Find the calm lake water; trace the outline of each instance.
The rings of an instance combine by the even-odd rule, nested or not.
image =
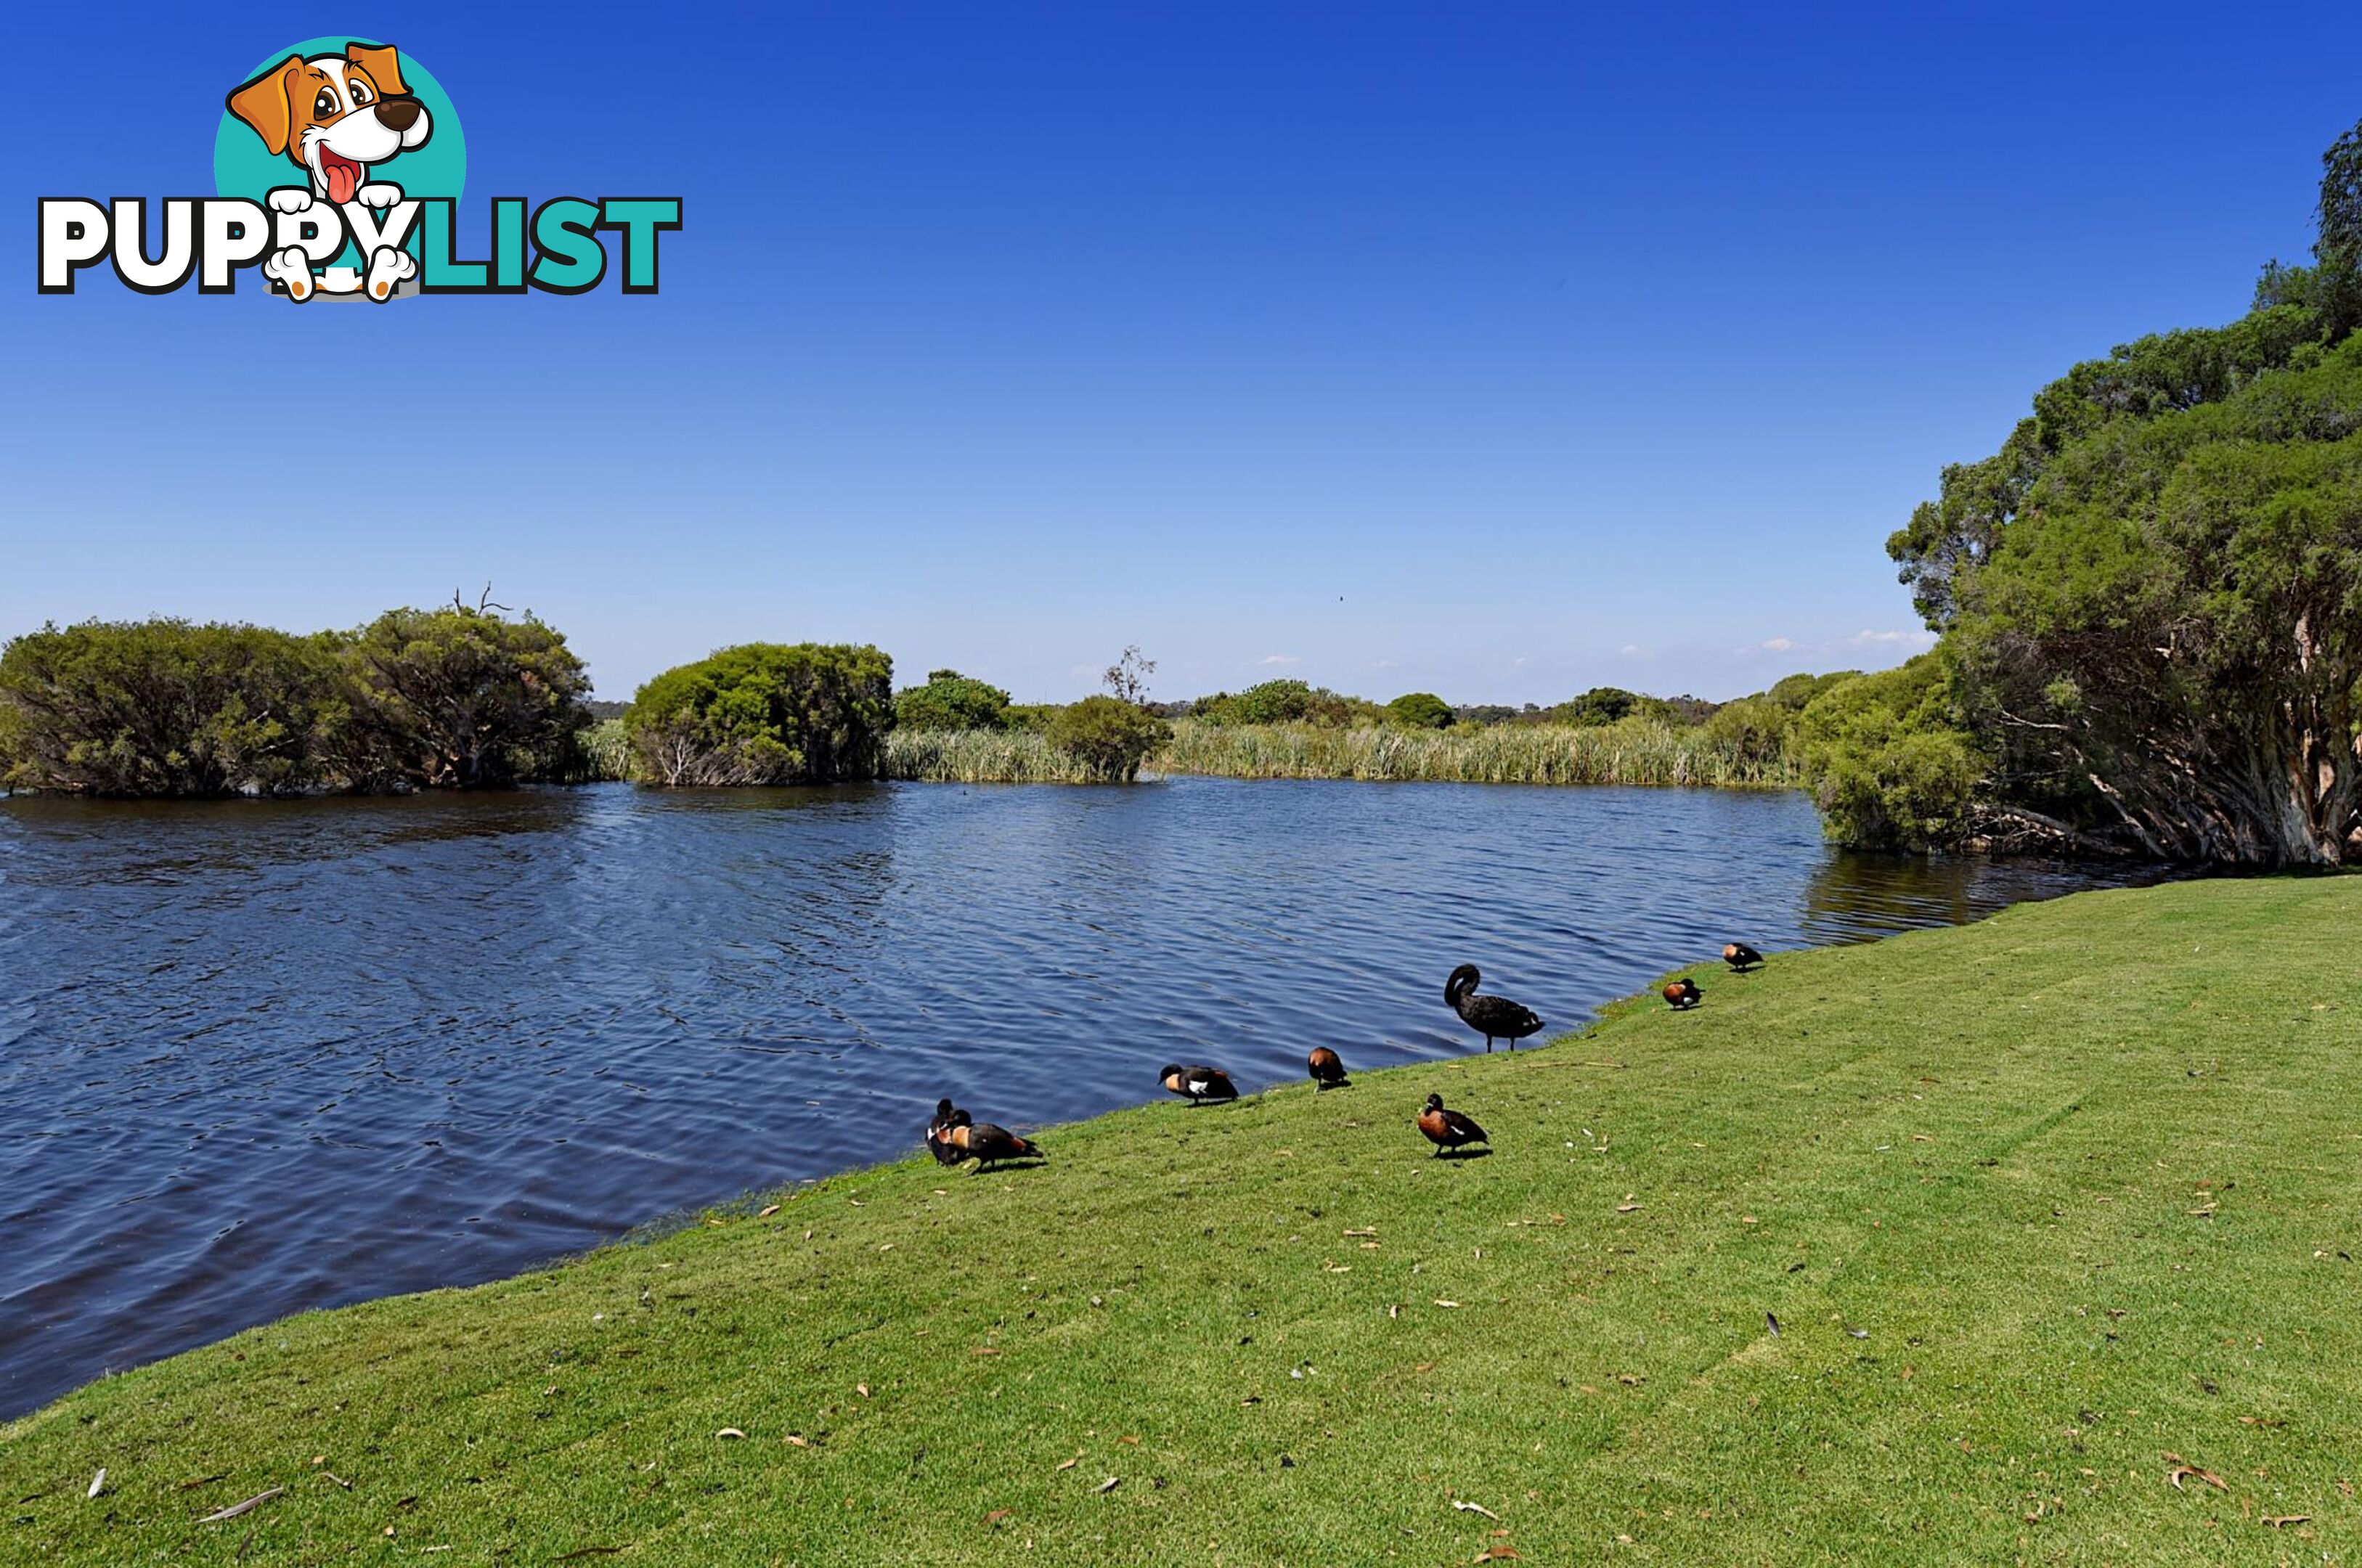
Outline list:
[[[1794,794],[1180,779],[1131,789],[912,786],[663,795],[618,785],[488,797],[153,805],[0,801],[0,1417],[25,1411],[84,1381],[300,1309],[509,1274],[689,1207],[912,1150],[938,1094],[1020,1128],[1153,1098],[1155,1067],[1171,1058],[1223,1064],[1249,1088],[1301,1077],[1304,1051],[1327,1043],[1357,1069],[1482,1049],[1440,999],[1459,961],[1561,1027],[1738,934],[1770,949],[1868,938],[2094,885],[2089,868],[1873,859],[1827,850],[1807,801]]]

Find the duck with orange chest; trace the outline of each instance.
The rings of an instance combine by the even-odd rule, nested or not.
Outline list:
[[[1765,956],[1758,950],[1748,943],[1734,941],[1726,944],[1722,951],[1722,957],[1734,972],[1746,973],[1763,965]]]
[[[1226,1073],[1220,1069],[1202,1065],[1168,1065],[1159,1069],[1159,1081],[1167,1091],[1183,1097],[1194,1104],[1231,1101],[1239,1099],[1239,1092]]]
[[[940,1099],[926,1129],[925,1141],[927,1149],[939,1165],[948,1165],[957,1164],[961,1158],[949,1139],[949,1131],[955,1124],[965,1124],[970,1121],[968,1113],[956,1108],[949,1098]]]
[[[1484,1143],[1489,1148],[1489,1138],[1482,1127],[1464,1113],[1445,1108],[1440,1094],[1429,1094],[1415,1123],[1435,1147],[1435,1157],[1455,1155],[1466,1144]]]
[[[1677,1010],[1688,1010],[1696,1007],[1702,1002],[1703,992],[1694,980],[1685,977],[1668,983],[1661,993],[1668,1004]]]
[[[1333,1049],[1320,1045],[1308,1053],[1307,1060],[1308,1075],[1314,1083],[1317,1090],[1346,1086],[1351,1083],[1341,1057]]]

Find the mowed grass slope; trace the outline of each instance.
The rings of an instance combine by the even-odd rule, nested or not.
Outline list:
[[[830,1180],[781,1204],[502,1284],[299,1318],[86,1389],[0,1432],[0,1558],[14,1562],[1167,1563],[1557,1562],[2347,1562],[2362,1551],[2362,880],[2219,882],[2085,896],[1871,946],[1784,955],[1747,978],[1699,968],[1705,1005],[1685,1015],[1639,1003],[1552,1048],[1364,1075],[1348,1090],[1289,1087],[1228,1108],[1159,1104],[1044,1133],[1049,1165],[973,1176],[914,1161]],[[1491,1157],[1432,1161],[1410,1118],[1431,1089],[1492,1130]],[[202,1515],[277,1487],[284,1492],[225,1523]]]

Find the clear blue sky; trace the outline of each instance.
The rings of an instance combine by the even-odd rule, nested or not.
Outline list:
[[[1897,6],[1094,4],[351,7],[274,22],[265,7],[17,6],[1,27],[0,207],[17,226],[0,327],[0,635],[55,620],[162,613],[319,628],[481,585],[562,626],[612,698],[668,664],[746,638],[877,641],[910,679],[948,663],[1038,700],[1077,696],[1127,641],[1162,661],[1158,695],[1188,695],[1283,673],[1381,698],[1426,688],[1456,701],[1553,701],[1597,682],[1728,697],[1795,668],[1893,662],[1915,624],[1881,546],[1948,462],[1991,451],[2043,380],[2141,331],[2236,316],[2263,259],[2305,254],[2319,151],[2362,112],[2352,0],[2277,6],[2266,26],[2215,6]],[[427,63],[458,104],[470,149],[462,235],[479,234],[491,195],[681,194],[687,226],[666,242],[663,293],[293,306],[244,278],[237,298],[136,297],[103,271],[70,299],[33,292],[35,197],[206,193],[220,100],[257,59],[304,36],[382,36]]]

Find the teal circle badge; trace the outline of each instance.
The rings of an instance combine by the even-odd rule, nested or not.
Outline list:
[[[332,193],[348,193],[357,180],[399,185],[405,198],[449,198],[456,203],[462,194],[466,170],[466,139],[458,116],[447,94],[432,72],[411,54],[372,39],[330,36],[306,39],[265,56],[238,82],[222,83],[225,105],[216,130],[214,164],[217,194],[264,203],[273,188],[313,188],[313,168],[303,160],[300,121],[306,106],[262,83],[266,74],[293,57],[307,62],[327,57],[375,78],[399,76],[376,84],[384,98],[414,98],[429,121],[426,138],[367,166],[360,173],[332,170]],[[260,125],[233,111],[229,99],[249,86],[255,94],[242,105]],[[350,245],[330,265],[350,267],[359,264],[359,251]],[[406,248],[418,254],[418,230],[414,228]],[[366,111],[357,103],[337,105],[357,115]]]

